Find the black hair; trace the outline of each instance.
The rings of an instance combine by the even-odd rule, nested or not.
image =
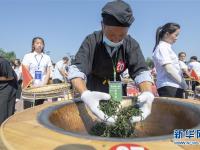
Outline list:
[[[167,33],[172,34],[173,33],[178,29],[180,29],[180,25],[176,23],[166,23],[165,25],[157,28],[156,33],[156,41],[153,51],[154,52],[156,48],[159,43],[160,40],[163,39],[164,35]]]
[[[178,57],[180,57],[183,53],[186,57],[186,53],[185,52],[181,52],[178,54]]]
[[[193,56],[189,58],[195,60],[197,61],[198,58],[196,57],[198,56]]]
[[[62,58],[64,59],[62,60],[68,61],[70,59],[66,56]]]
[[[34,52],[35,50],[33,46],[36,40],[38,39],[42,41],[42,42],[45,47],[44,39],[40,37],[34,37],[32,40],[32,51],[30,52]],[[43,48],[41,52],[44,52],[44,47]]]

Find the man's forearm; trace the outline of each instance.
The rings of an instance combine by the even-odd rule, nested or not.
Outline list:
[[[183,73],[184,73],[189,77],[191,78],[189,71],[186,69],[182,69]]]
[[[84,80],[81,78],[75,78],[71,80],[72,86],[81,94],[85,91],[87,90],[86,84]]]
[[[65,74],[65,70],[61,69],[63,70],[59,70],[59,71],[63,77],[67,77],[66,72]]]

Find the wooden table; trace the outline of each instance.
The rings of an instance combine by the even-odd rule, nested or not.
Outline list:
[[[38,123],[37,118],[39,112],[44,109],[50,106],[58,104],[63,102],[58,102],[54,103],[48,103],[31,108],[25,110],[25,111],[17,113],[4,122],[1,127],[1,137],[4,144],[9,150],[87,150],[108,150],[115,145],[124,143],[125,142],[105,141],[95,140],[80,138],[62,134],[49,129]],[[137,144],[145,147],[149,150],[200,150],[200,145],[179,146],[174,144],[170,138],[166,140],[150,141],[127,142],[125,143]],[[200,102],[188,99],[184,99],[183,101],[190,103],[195,103],[200,105]]]
[[[0,150],[7,150],[7,149],[3,143],[3,142],[0,137]]]

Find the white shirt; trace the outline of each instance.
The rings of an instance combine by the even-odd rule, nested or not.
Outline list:
[[[28,66],[29,71],[31,75],[33,78],[34,80],[35,78],[35,71],[41,71],[42,73],[42,81],[39,82],[35,80],[36,81],[32,84],[39,86],[37,85],[41,85],[45,84],[43,83],[47,73],[47,68],[52,66],[51,60],[49,56],[43,53],[37,54],[39,53],[33,52],[26,54],[23,59],[22,62],[23,65]]]
[[[188,64],[188,68],[189,70],[193,69],[200,78],[200,63],[198,62],[191,62]]]
[[[188,67],[183,61],[179,60],[180,68],[184,70],[188,70]]]
[[[66,70],[67,64],[64,64],[63,60],[61,60],[57,62],[55,66],[55,69],[54,70],[52,79],[58,79],[62,81],[64,81],[64,77],[62,75],[59,70]]]
[[[20,80],[21,78],[22,69],[20,65],[18,68],[17,66],[14,70],[17,76],[17,79]]]
[[[157,73],[157,80],[156,85],[157,83],[157,88],[160,88],[166,86],[171,86],[177,88],[182,88],[181,85],[178,84],[166,71],[163,66],[163,65],[171,63],[174,68],[179,75],[182,76],[182,72],[179,63],[178,58],[174,51],[172,50],[171,46],[172,45],[168,43],[163,41],[160,41],[158,45],[153,53],[153,59]]]

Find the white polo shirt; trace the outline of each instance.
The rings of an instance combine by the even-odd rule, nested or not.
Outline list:
[[[183,61],[179,60],[180,68],[184,70],[188,70],[188,67]]]
[[[67,65],[66,63],[65,65],[63,60],[61,60],[57,62],[55,66],[55,69],[54,70],[52,79],[58,79],[62,81],[64,81],[64,78],[61,74],[59,70],[63,70],[62,69],[66,70]]]
[[[166,86],[171,86],[177,88],[182,88],[166,71],[163,66],[163,65],[171,63],[174,68],[179,75],[182,76],[182,72],[180,67],[178,58],[174,51],[172,50],[171,46],[172,45],[168,43],[163,41],[160,41],[158,45],[153,53],[153,60],[156,68],[157,74],[157,80],[156,85],[157,83],[157,88],[160,88]]]
[[[42,81],[40,81],[40,82],[36,84],[39,85],[37,84],[41,85],[45,84],[43,83],[47,73],[47,69],[48,67],[52,67],[52,65],[51,60],[49,56],[43,53],[37,54],[39,53],[33,52],[26,54],[23,59],[22,62],[22,64],[28,66],[29,71],[31,75],[33,78],[34,80],[35,78],[35,71],[41,71],[42,73]]]
[[[198,62],[191,62],[188,64],[188,68],[189,70],[193,69],[200,78],[200,63]]]
[[[22,75],[22,69],[21,64],[20,66],[15,68],[14,70],[17,76],[18,81],[19,80],[22,79],[21,73]]]

